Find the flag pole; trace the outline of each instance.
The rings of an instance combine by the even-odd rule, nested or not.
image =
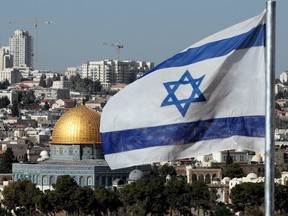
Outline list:
[[[274,132],[274,109],[275,97],[274,93],[275,79],[275,23],[276,17],[275,13],[276,9],[276,1],[272,0],[268,0],[266,6],[267,6],[266,25],[266,109],[265,132],[266,136],[265,147],[265,216],[272,216],[274,213],[274,179],[275,161]]]

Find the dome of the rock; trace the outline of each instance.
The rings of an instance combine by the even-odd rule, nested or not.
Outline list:
[[[52,144],[91,144],[95,143],[97,144],[101,144],[100,127],[100,114],[84,105],[82,105],[71,109],[63,114],[59,119],[56,124],[53,130],[52,139]]]

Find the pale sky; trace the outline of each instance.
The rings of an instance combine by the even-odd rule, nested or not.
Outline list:
[[[199,1],[191,0],[147,0],[143,1],[131,0],[11,0],[1,1],[0,30],[0,42],[2,46],[8,46],[9,36],[13,35],[16,29],[28,30],[32,36],[35,31],[33,24],[35,17],[41,22],[52,20],[53,24],[49,25],[40,23],[38,27],[38,61],[39,69],[63,72],[70,66],[80,66],[84,61],[93,60],[116,59],[115,48],[109,45],[103,45],[103,43],[121,43],[124,47],[120,53],[120,60],[135,60],[152,61],[157,64],[179,52],[207,36],[249,18],[257,15],[265,9],[266,0],[203,0]],[[277,0],[276,17],[277,21],[276,28],[276,77],[288,67],[288,45],[287,41],[288,35],[288,0]],[[28,23],[9,23],[5,21],[28,21]]]

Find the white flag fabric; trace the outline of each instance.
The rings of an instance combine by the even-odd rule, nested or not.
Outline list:
[[[100,129],[105,158],[112,169],[116,169],[155,162],[168,161],[204,155],[217,151],[232,149],[244,149],[264,152],[265,143],[265,11],[259,15],[221,31],[202,40],[158,65],[139,79],[126,87],[110,99],[104,108],[101,117]]]

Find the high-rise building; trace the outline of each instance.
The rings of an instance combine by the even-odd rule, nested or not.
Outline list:
[[[32,68],[33,64],[32,63],[32,38],[27,31],[20,30],[16,30],[13,36],[10,36],[9,40],[10,54],[13,55],[13,67],[23,69]]]

